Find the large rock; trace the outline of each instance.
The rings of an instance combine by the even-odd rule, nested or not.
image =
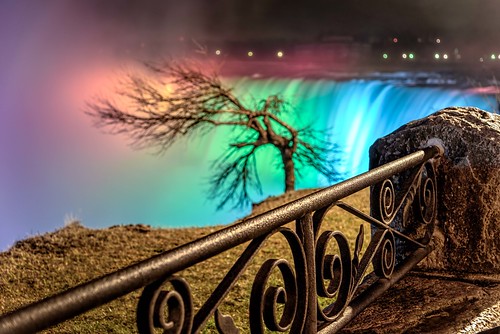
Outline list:
[[[422,119],[411,122],[385,137],[376,141],[370,149],[370,166],[375,167],[408,154],[426,146],[430,142],[441,142],[445,149],[444,155],[437,161],[436,171],[438,198],[436,230],[434,234],[435,250],[421,263],[421,267],[426,269],[489,274],[500,274],[500,116],[474,108],[447,108]]]

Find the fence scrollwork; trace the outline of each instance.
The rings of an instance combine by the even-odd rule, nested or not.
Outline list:
[[[285,238],[293,261],[278,257],[264,260],[255,276],[249,296],[249,328],[252,333],[263,333],[267,330],[294,333],[331,333],[339,330],[372,301],[428,254],[436,216],[437,200],[436,175],[432,160],[441,153],[437,147],[431,146],[360,175],[214,233],[75,288],[22,309],[0,317],[0,333],[21,333],[43,329],[145,286],[137,306],[137,325],[140,333],[151,334],[158,328],[165,333],[199,333],[211,316],[220,333],[239,333],[232,316],[220,313],[219,307],[262,247],[272,247],[271,236],[279,234]],[[193,297],[188,283],[178,274],[183,270],[232,248],[248,242],[247,246],[212,293],[197,311],[193,306]],[[357,217],[361,222],[353,249],[342,231],[333,230],[324,224],[327,213],[335,206]],[[371,187],[371,213],[367,214],[343,202],[342,199],[366,187]],[[363,248],[366,233],[363,222],[371,225],[370,241]],[[271,279],[272,275],[281,277],[278,283]],[[295,230],[284,226],[295,222]],[[321,306],[326,299],[330,304],[325,307]],[[370,281],[364,280],[367,274],[371,277]],[[374,273],[368,272],[371,265]]]
[[[137,325],[140,333],[155,334],[155,328],[162,329],[164,334],[191,333],[194,312],[191,292],[188,283],[181,277],[172,276],[164,280],[159,280],[145,287],[139,300],[137,311]],[[166,285],[170,285],[170,290],[164,290]],[[168,313],[168,319],[164,318]]]

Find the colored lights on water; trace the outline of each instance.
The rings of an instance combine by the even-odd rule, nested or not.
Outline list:
[[[227,149],[228,139],[234,137],[234,128],[219,129],[202,137],[175,143],[163,156],[155,156],[145,151],[138,151],[127,148],[120,137],[101,134],[89,125],[85,130],[72,135],[71,150],[66,151],[63,144],[59,151],[54,151],[50,127],[44,127],[37,144],[52,154],[46,154],[37,168],[29,168],[29,172],[36,171],[37,183],[35,187],[28,176],[11,179],[10,196],[13,200],[8,213],[0,211],[0,220],[27,223],[35,222],[43,233],[49,225],[55,228],[61,226],[64,215],[73,213],[88,227],[104,227],[119,224],[147,224],[159,227],[203,226],[229,223],[247,214],[250,209],[216,211],[215,203],[207,200],[207,181],[211,174],[210,164]],[[339,169],[346,178],[368,170],[368,149],[374,140],[389,133],[409,121],[424,117],[442,108],[454,105],[474,106],[487,110],[496,103],[494,99],[488,99],[484,95],[468,93],[458,89],[419,87],[409,87],[376,80],[361,79],[338,82],[326,79],[313,80],[300,78],[294,79],[269,78],[260,80],[245,77],[228,80],[237,95],[243,97],[249,105],[272,94],[280,94],[292,104],[296,112],[286,115],[286,121],[299,128],[310,126],[319,130],[329,129],[330,134],[321,139],[334,142],[341,148]],[[263,194],[252,194],[254,201],[258,202],[269,196],[281,194],[283,190],[283,171],[275,167],[276,152],[262,148],[257,158],[257,166],[263,187]],[[328,185],[327,181],[312,169],[305,168],[300,171],[303,177],[297,180],[297,188],[314,188]],[[12,235],[2,235],[0,248],[12,241]],[[81,124],[81,113],[74,113],[75,124]],[[53,118],[47,117],[47,123],[54,127]],[[18,165],[8,161],[13,169]]]
[[[254,80],[243,78],[234,83],[238,91],[245,92],[258,100],[270,94],[282,94],[284,98],[290,99],[301,113],[291,118],[291,123],[299,122],[313,125],[319,129],[326,127],[331,129],[332,137],[343,149],[345,153],[343,169],[351,175],[359,173],[366,170],[368,166],[368,148],[375,139],[388,133],[410,120],[423,117],[441,108],[452,105],[461,105],[480,104],[482,108],[489,109],[479,96],[471,96],[457,89],[447,89],[404,87],[397,86],[377,81],[361,81],[353,80],[348,82],[320,81],[301,79],[278,79]],[[320,181],[322,177],[314,173],[308,173],[306,180],[300,181],[309,184]],[[406,57],[410,60],[410,52]]]

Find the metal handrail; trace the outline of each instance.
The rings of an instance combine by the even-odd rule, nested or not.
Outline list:
[[[29,305],[0,317],[0,334],[10,334],[35,332],[52,326],[139,289],[149,285],[243,243],[262,238],[292,221],[302,221],[314,212],[320,211],[342,199],[358,191],[386,180],[392,176],[421,165],[440,154],[439,147],[431,146],[347,180],[298,199],[282,206],[225,228],[201,238],[124,268]],[[308,267],[311,267],[311,251],[304,245],[305,255]],[[315,306],[308,305],[308,316],[315,315]],[[307,232],[302,231],[302,238],[307,240]],[[316,289],[315,283],[307,289]],[[306,330],[308,325],[304,326],[304,332],[314,330]],[[427,249],[420,256],[425,256]],[[315,243],[314,236],[311,244]]]

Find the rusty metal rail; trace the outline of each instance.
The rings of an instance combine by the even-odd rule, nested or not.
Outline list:
[[[252,333],[263,333],[265,328],[273,331],[297,333],[335,333],[378,296],[428,254],[436,209],[436,196],[435,177],[432,160],[440,154],[439,147],[431,146],[407,156],[249,219],[163,253],[4,315],[0,316],[0,334],[30,333],[48,328],[145,286],[137,307],[137,324],[140,333],[153,333],[156,327],[167,333],[195,333],[201,330],[209,318],[213,316],[218,330],[223,333],[234,333],[238,331],[231,318],[220,313],[218,307],[238,280],[256,254],[273,234],[280,233],[286,238],[293,256],[293,265],[284,259],[270,259],[264,262],[256,276],[250,296],[249,322]],[[248,246],[201,308],[195,312],[188,282],[174,274],[248,241]],[[339,231],[320,231],[324,216],[333,206],[337,206],[371,224],[371,240],[360,259],[364,232],[361,224],[354,251],[350,250],[345,236]],[[367,187],[371,187],[371,217],[339,200]],[[372,263],[377,281],[365,289],[364,277]],[[281,273],[283,287],[270,286],[269,279],[272,272]],[[331,298],[332,304],[325,308],[318,307],[318,297]],[[340,254],[328,254],[330,244],[335,244]],[[296,222],[295,230],[283,226],[291,222]],[[283,304],[280,312],[276,312],[277,304]],[[409,210],[413,213],[402,216],[401,212]],[[168,317],[164,318],[167,309]]]

